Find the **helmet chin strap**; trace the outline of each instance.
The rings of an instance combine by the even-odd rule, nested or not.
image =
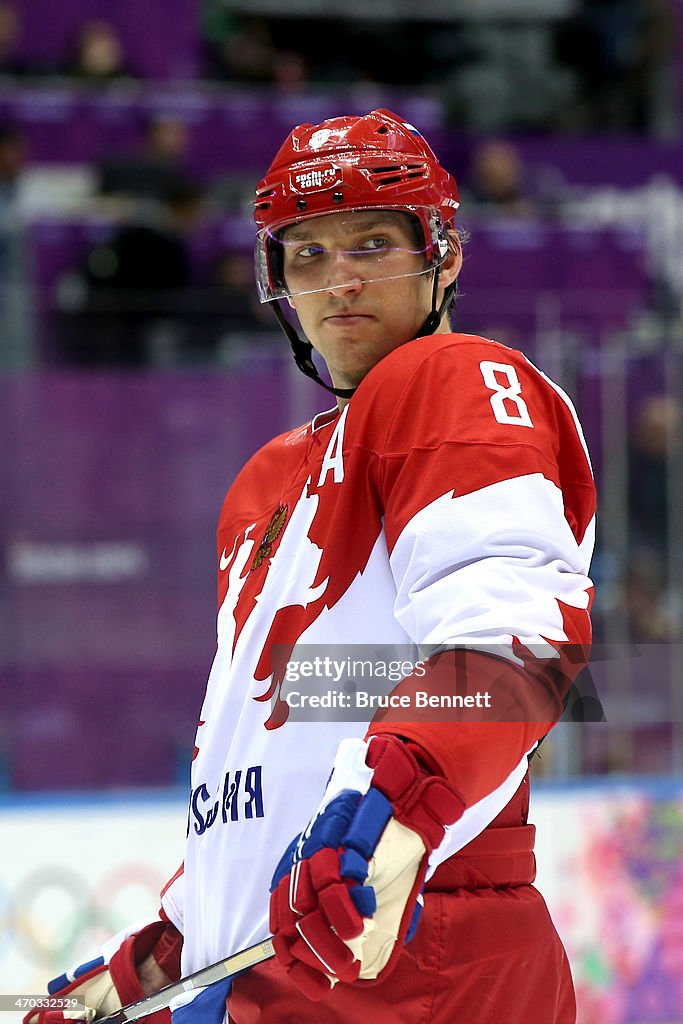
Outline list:
[[[272,304],[276,317],[291,346],[295,361],[299,370],[326,390],[338,397],[349,398],[356,392],[357,388],[336,388],[326,383],[319,375],[312,358],[313,347],[309,341],[301,338],[294,327],[287,319],[277,301]],[[438,328],[444,314],[453,302],[457,286],[456,281],[445,289],[441,304],[437,307],[440,266],[436,266],[432,291],[432,309],[412,339],[432,335]]]
[[[437,330],[441,322],[443,314],[448,308],[452,300],[454,292],[452,287],[445,289],[444,296],[441,305],[437,309],[438,287],[440,275],[440,265],[435,268],[432,292],[432,307],[430,312],[416,334],[415,338],[431,335]]]
[[[287,320],[277,300],[273,305],[273,309],[280,325],[290,343],[296,364],[300,371],[313,380],[326,390],[338,397],[349,398],[354,394],[356,388],[342,389],[327,384],[320,376],[312,359],[313,348],[310,342],[299,337],[298,333],[291,323]]]

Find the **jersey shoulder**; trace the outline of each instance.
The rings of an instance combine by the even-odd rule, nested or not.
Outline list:
[[[446,333],[421,337],[398,347],[386,356],[369,374],[368,378],[380,373],[389,378],[395,375],[405,376],[435,362],[442,365],[460,363],[464,360],[503,359],[521,361],[525,358],[522,353],[497,341],[480,336],[460,333]]]
[[[456,396],[461,407],[467,399],[471,389],[480,390],[482,381],[482,366],[495,365],[513,366],[515,377],[521,373],[535,378],[534,383],[544,389],[546,385],[522,353],[493,340],[473,335],[451,333],[434,335],[416,339],[393,350],[374,367],[360,385],[357,394],[365,402],[377,401],[388,406],[401,400],[402,395],[410,393],[411,402],[421,398],[432,403],[442,397],[452,403]]]
[[[375,434],[385,436],[380,448],[387,453],[404,451],[415,445],[435,446],[446,441],[479,444],[526,444],[547,446],[558,427],[558,390],[518,351],[486,338],[461,334],[441,334],[418,339],[397,348],[376,365],[361,384],[351,404],[354,419],[375,423]]]
[[[300,464],[309,441],[312,429],[312,420],[275,436],[253,454],[238,473],[225,496],[221,512],[221,521],[239,511],[244,516],[256,515],[264,503],[268,506],[277,495],[292,469]]]

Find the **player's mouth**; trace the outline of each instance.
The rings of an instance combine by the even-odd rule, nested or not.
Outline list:
[[[325,323],[331,326],[348,327],[357,326],[374,318],[371,314],[350,312],[339,313],[331,314],[323,318]]]

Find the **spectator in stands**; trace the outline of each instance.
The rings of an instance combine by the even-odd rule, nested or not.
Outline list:
[[[28,63],[19,54],[18,47],[22,30],[22,25],[19,10],[11,4],[1,0],[0,5],[0,75],[14,76],[27,74],[30,70]]]
[[[255,331],[265,333],[272,333],[272,312],[259,302],[253,286],[253,257],[251,253],[247,254],[233,250],[227,250],[220,254],[214,265],[211,283],[215,289],[215,304],[218,316],[219,331],[223,334]]]
[[[162,322],[170,325],[174,340],[181,339],[183,320],[188,311],[187,297],[194,281],[187,239],[198,222],[202,206],[202,194],[193,183],[179,181],[169,188],[154,217],[146,221],[133,221],[118,228],[106,245],[99,245],[90,252],[79,274],[85,299],[82,306],[63,317],[61,341],[63,356],[67,362],[79,365],[143,366],[154,359],[154,329]]]
[[[281,32],[288,19],[268,19],[253,17],[236,18],[227,12],[224,3],[208,0],[203,9],[203,29],[206,72],[209,77],[251,84],[269,84],[284,92],[300,92],[311,79],[311,60],[297,46],[301,33],[293,38],[291,32],[285,31],[283,38],[276,40],[275,25]],[[308,47],[315,52],[316,33],[311,31],[311,21],[307,18],[307,28],[302,37],[314,45]],[[329,65],[329,53],[324,62]]]
[[[257,84],[268,84],[274,81],[277,52],[267,20],[259,18],[234,19],[225,13],[224,17],[214,16],[207,31],[206,46],[208,70],[210,77]]]
[[[20,243],[19,219],[17,215],[19,199],[19,191],[22,174],[26,164],[27,146],[22,130],[12,125],[0,125],[0,311],[4,308],[6,297],[6,286],[19,257]]]
[[[191,139],[189,127],[186,121],[170,113],[160,113],[152,116],[146,125],[144,137],[141,144],[130,152],[107,154],[99,161],[97,169],[99,178],[98,191],[103,196],[156,200],[172,192],[178,184],[186,184],[189,178],[187,166]]]
[[[680,401],[671,394],[654,394],[642,400],[637,410],[629,458],[629,475],[630,563],[627,575],[627,605],[634,640],[664,641],[676,638],[681,632],[681,596],[675,589],[670,563],[673,547],[671,540],[672,531],[679,528],[678,519],[672,515],[670,488],[671,484],[670,469],[674,454],[681,456],[681,432],[683,413]]]
[[[73,58],[66,64],[65,71],[70,77],[92,83],[106,82],[134,77],[127,63],[122,42],[114,25],[105,19],[91,19],[83,24],[78,34]]]
[[[22,173],[26,165],[27,146],[23,131],[18,127],[8,124],[0,124],[0,231],[4,235],[6,229],[10,228],[17,202]]]
[[[556,33],[557,55],[562,62],[576,70],[580,81],[580,99],[573,112],[573,123],[563,125],[580,130],[648,130],[658,115],[657,104],[663,100],[656,95],[662,70],[672,62],[676,36],[675,14],[670,0],[582,0],[576,15],[560,24]]]
[[[186,120],[171,113],[166,112],[153,115],[147,126],[146,137],[144,146],[145,152],[150,158],[168,162],[179,168],[183,167],[189,152],[190,142],[190,131]]]
[[[632,539],[640,546],[646,546],[662,556],[666,556],[667,548],[669,509],[669,462],[672,452],[680,447],[682,412],[680,402],[674,396],[665,394],[654,394],[642,400],[637,410],[631,446],[629,470],[629,508],[633,533]]]
[[[470,164],[468,176],[463,187],[463,192],[466,198],[466,205],[469,210],[511,217],[528,217],[539,211],[529,194],[524,165],[520,152],[512,142],[498,139],[491,139],[482,142],[475,148]]]
[[[667,585],[665,568],[661,560],[651,552],[641,549],[633,552],[626,573],[626,586],[625,591],[627,620],[630,640],[635,643],[660,643],[673,640],[680,636],[680,610],[673,599],[672,591]]]
[[[279,92],[294,93],[304,91],[310,79],[310,70],[306,58],[296,50],[283,50],[276,54],[273,67],[273,82]]]
[[[26,141],[22,130],[14,125],[6,124],[0,124],[0,209],[5,209],[8,203],[12,203],[16,198],[21,173],[25,166],[27,150]]]

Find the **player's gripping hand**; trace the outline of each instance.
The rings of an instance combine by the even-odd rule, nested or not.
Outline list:
[[[63,974],[48,983],[49,1002],[63,1003],[63,1008],[34,1009],[24,1017],[24,1024],[68,1024],[75,1021],[91,1022],[112,1013],[179,978],[179,955],[182,938],[170,922],[159,920],[134,930],[128,928],[105,943],[98,957]],[[149,1016],[146,1020],[152,1024],[170,1024],[170,1012],[165,1010]],[[74,1000],[86,1009],[71,1009]],[[163,965],[163,970],[155,958],[155,953]]]
[[[270,923],[276,953],[294,983],[311,999],[321,999],[337,981],[372,979],[390,972],[404,942],[410,941],[417,925],[429,855],[443,840],[445,826],[459,819],[465,803],[444,779],[427,775],[400,739],[382,734],[367,741],[352,739],[342,741],[320,808],[303,833],[290,844],[275,872],[271,886]]]

